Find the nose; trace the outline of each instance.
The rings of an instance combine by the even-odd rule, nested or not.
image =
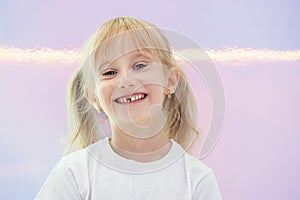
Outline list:
[[[136,79],[131,75],[130,71],[126,73],[120,78],[119,83],[119,88],[125,88],[134,86],[136,83]]]

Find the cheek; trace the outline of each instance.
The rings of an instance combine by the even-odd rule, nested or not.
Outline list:
[[[146,86],[147,84],[149,88],[148,88],[151,92],[152,93],[151,97],[154,102],[155,100],[155,103],[161,103],[164,99],[164,94],[166,89],[167,81],[164,73],[161,67],[156,67],[158,68],[154,68],[146,74],[144,75],[142,80],[140,81]]]
[[[152,103],[157,104],[162,104],[164,100],[165,96],[164,95],[164,90],[165,90],[163,86],[159,84],[151,84],[148,89],[151,91],[149,96],[151,100]]]
[[[142,82],[150,83],[150,84],[152,83],[159,86],[164,87],[166,86],[166,77],[163,71],[161,66],[157,67],[158,66],[153,66],[151,70],[149,70],[142,74]]]
[[[164,87],[160,87],[159,89],[159,93],[158,97],[161,103],[164,101],[165,97],[165,91],[164,93],[165,89]]]
[[[103,108],[104,109],[110,106],[112,102],[111,98],[113,90],[113,86],[110,84],[100,84],[100,86],[98,88],[98,94],[100,103]]]

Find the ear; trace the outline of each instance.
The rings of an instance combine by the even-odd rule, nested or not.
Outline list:
[[[168,89],[167,93],[169,92],[174,93],[176,89],[179,82],[179,73],[176,69],[172,68],[171,67],[169,74],[167,85],[167,89]]]
[[[99,112],[103,111],[102,110],[98,99],[96,95],[89,90],[87,86],[84,86],[84,95],[88,102]]]

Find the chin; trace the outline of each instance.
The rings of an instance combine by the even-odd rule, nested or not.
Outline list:
[[[141,126],[146,126],[150,124],[151,123],[151,119],[148,117],[142,118],[141,115],[131,115],[130,117],[126,116],[128,117],[120,118],[120,115],[117,120],[121,123],[124,124],[134,125]]]

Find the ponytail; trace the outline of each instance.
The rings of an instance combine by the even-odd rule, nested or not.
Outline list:
[[[86,98],[84,94],[84,85],[83,76],[82,72],[80,67],[80,69],[76,71],[70,81],[68,89],[67,105],[68,119],[69,130],[68,139],[69,143],[65,151],[65,154],[69,153],[75,150],[78,150],[84,148],[97,141],[101,135],[99,132],[100,131],[99,122],[96,110],[92,106]]]
[[[185,149],[188,153],[192,153],[192,151],[197,142],[200,138],[200,131],[198,128],[198,112],[197,105],[194,94],[186,76],[179,66],[174,63],[170,63],[170,66],[173,66],[179,74],[179,81],[176,89],[174,94],[171,98],[167,98],[164,106],[167,113],[167,120],[164,129],[164,133],[168,133],[167,137],[173,139]]]

